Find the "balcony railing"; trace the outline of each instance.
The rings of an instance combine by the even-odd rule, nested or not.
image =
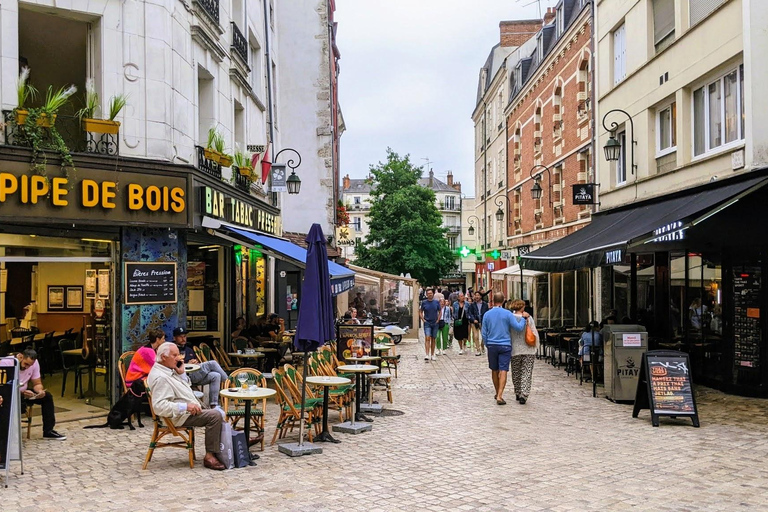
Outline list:
[[[80,118],[76,116],[57,114],[54,127],[71,153],[92,153],[104,155],[115,156],[119,154],[119,134],[104,134],[85,131],[82,127]],[[38,130],[35,134],[27,133],[23,125],[17,125],[14,111],[10,110],[2,111],[4,126],[5,144],[10,145],[28,147],[35,145],[39,149],[55,151],[55,142],[52,138],[52,131],[44,128]],[[35,142],[32,138],[42,134],[42,140]]]
[[[219,11],[219,0],[196,0],[197,4],[200,5],[204,12],[213,20],[218,24],[220,20]]]
[[[246,65],[248,62],[248,43],[246,39],[235,23],[236,22],[231,22],[232,30],[232,48]]]
[[[233,167],[232,170],[235,175],[235,184],[236,188],[245,192],[248,193],[250,192],[251,184],[251,180],[247,176],[241,175],[236,167]]]
[[[199,170],[209,175],[218,179],[221,179],[222,176],[220,164],[206,158],[205,159],[204,148],[200,146],[196,146],[197,153],[198,167]]]
[[[461,227],[459,226],[445,226],[449,235],[455,235],[460,233],[461,231]]]

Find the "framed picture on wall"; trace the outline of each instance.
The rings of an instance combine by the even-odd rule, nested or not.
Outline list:
[[[83,286],[66,286],[66,309],[72,311],[82,311],[83,307]]]
[[[48,286],[48,310],[65,310],[65,286]]]
[[[203,315],[200,316],[196,315],[193,318],[193,323],[192,330],[199,331],[203,331],[207,330],[207,316]]]
[[[186,329],[191,330],[193,330],[193,316],[191,315],[187,315],[186,320]]]

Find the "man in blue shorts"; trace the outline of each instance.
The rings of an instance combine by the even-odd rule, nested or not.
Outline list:
[[[520,332],[526,328],[528,314],[523,311],[523,317],[519,318],[510,311],[502,307],[504,295],[496,292],[493,296],[493,307],[484,315],[482,325],[482,337],[487,348],[489,367],[492,372],[492,378],[496,394],[497,405],[505,405],[503,394],[507,379],[512,352],[511,329]]]
[[[441,315],[441,311],[440,302],[434,298],[434,291],[431,289],[426,289],[426,300],[422,301],[420,307],[420,315],[424,329],[425,339],[425,361],[436,360],[435,353],[436,343],[435,339],[438,329],[438,325]]]

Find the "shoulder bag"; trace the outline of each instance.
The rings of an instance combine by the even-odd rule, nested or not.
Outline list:
[[[466,308],[466,304],[465,306],[461,308],[462,312],[460,318],[456,318],[454,321],[454,326],[461,326],[463,325],[463,321],[465,314]]]
[[[529,320],[527,320],[526,323],[525,337],[525,341],[528,346],[535,347],[536,345],[536,334],[534,333]]]

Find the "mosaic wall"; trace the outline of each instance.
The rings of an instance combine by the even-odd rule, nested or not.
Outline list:
[[[186,319],[187,291],[187,254],[185,233],[176,230],[139,228],[123,228],[121,261],[146,261],[177,262],[177,304],[139,305],[122,306],[122,351],[134,350],[147,341],[146,333],[149,329],[160,328],[166,333],[166,337],[170,342],[173,328],[185,324],[178,319]],[[121,279],[120,289],[124,289],[124,278],[121,267]]]

